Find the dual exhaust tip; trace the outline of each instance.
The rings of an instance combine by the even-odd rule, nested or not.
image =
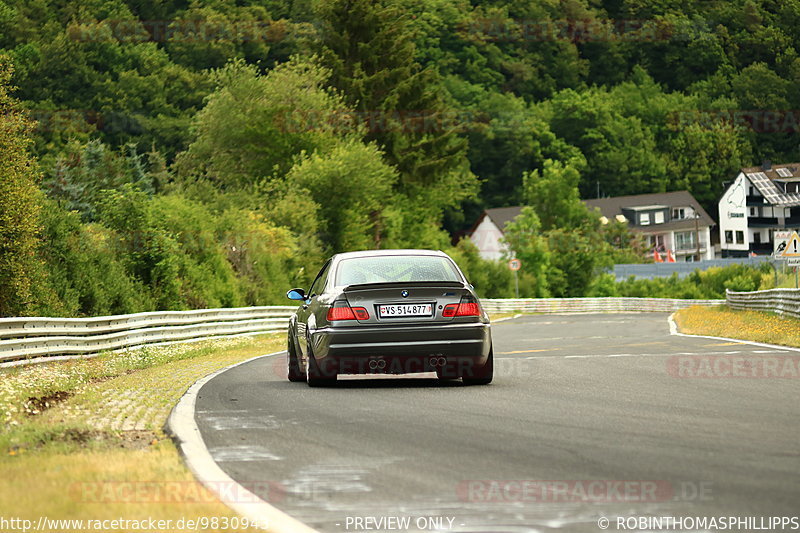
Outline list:
[[[386,361],[383,359],[371,359],[368,363],[369,368],[372,370],[380,370],[385,369],[386,365]],[[446,359],[441,356],[438,357],[434,356],[429,358],[429,365],[433,367],[443,367],[446,363]]]
[[[370,370],[383,369],[386,367],[386,361],[382,359],[373,359],[368,362]]]
[[[441,367],[445,366],[446,362],[446,358],[440,356],[438,357],[430,357],[429,362],[430,366],[437,367]]]

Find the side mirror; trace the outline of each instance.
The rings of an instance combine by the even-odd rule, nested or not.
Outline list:
[[[295,288],[287,291],[287,298],[291,300],[305,300],[305,291],[301,288]]]

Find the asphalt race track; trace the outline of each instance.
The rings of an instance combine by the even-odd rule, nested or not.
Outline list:
[[[209,451],[225,472],[282,510],[321,531],[451,531],[474,532],[599,531],[598,518],[610,518],[609,531],[617,531],[616,517],[657,516],[709,517],[796,516],[800,507],[800,385],[782,365],[799,352],[704,338],[671,337],[666,313],[558,315],[526,316],[494,325],[495,381],[489,386],[464,386],[457,382],[438,382],[435,377],[341,378],[335,387],[314,389],[284,380],[284,356],[263,357],[223,373],[201,388],[195,417]],[[772,371],[741,377],[764,361],[770,362]]]

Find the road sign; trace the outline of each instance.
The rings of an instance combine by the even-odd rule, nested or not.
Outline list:
[[[800,257],[792,257],[787,259],[787,266],[791,267],[795,267],[800,266]]]
[[[792,232],[791,238],[788,241],[781,253],[781,258],[800,258],[800,236],[798,236],[797,232]]]
[[[521,266],[521,260],[517,259],[513,259],[509,260],[508,265],[509,269],[513,271],[517,271],[520,270]]]
[[[792,235],[792,231],[776,231],[774,234],[774,252],[773,254],[776,259],[780,259],[782,254],[785,250],[788,243]]]

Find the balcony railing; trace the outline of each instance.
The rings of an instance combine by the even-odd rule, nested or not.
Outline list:
[[[779,224],[777,217],[748,217],[748,224],[750,227],[771,228],[781,229],[786,228],[795,228],[800,227],[800,217],[794,217],[786,218],[784,224]]]
[[[774,244],[770,242],[766,243],[750,243],[749,247],[751,252],[753,252],[759,255],[768,255],[772,253],[774,249]]]
[[[697,243],[689,243],[685,242],[683,243],[676,243],[676,251],[697,251]],[[706,248],[706,244],[704,241],[700,241],[700,249],[702,253]]]
[[[748,225],[751,227],[778,227],[778,222],[777,218],[773,217],[750,217],[748,220]]]

